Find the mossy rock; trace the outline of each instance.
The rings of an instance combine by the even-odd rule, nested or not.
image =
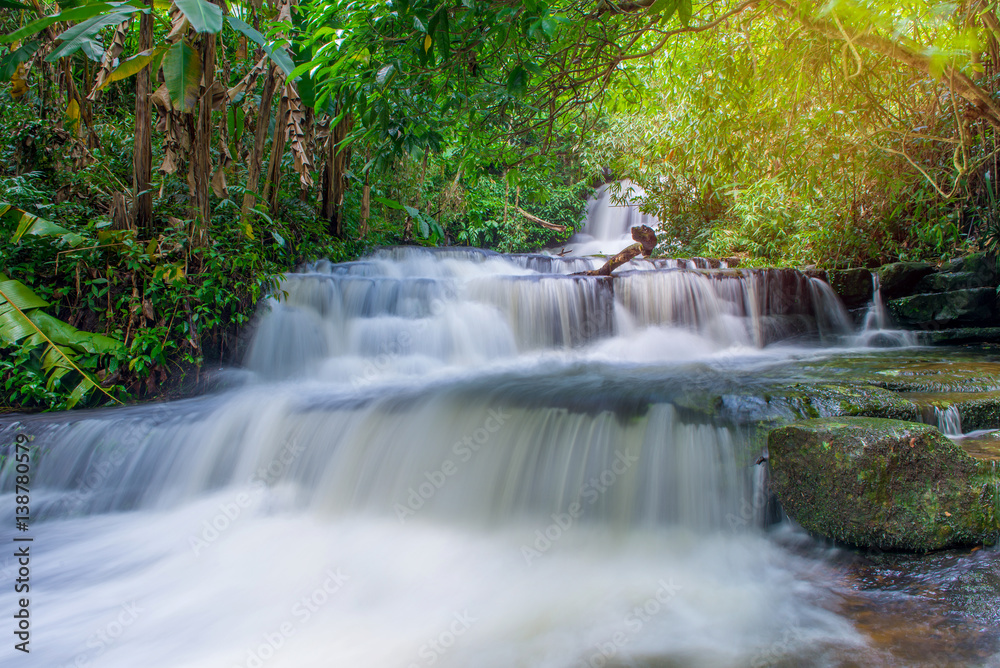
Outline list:
[[[1000,528],[1000,481],[989,464],[977,462],[930,425],[875,418],[827,418],[803,421],[770,431],[768,445],[772,488],[787,513],[810,532],[856,547],[920,552],[995,541]]]
[[[933,273],[922,278],[913,289],[913,293],[938,293],[971,288],[992,286],[992,277],[972,272],[959,272],[957,273]]]
[[[986,394],[982,394],[970,400],[955,403],[961,417],[963,430],[967,432],[988,429],[1000,429],[1000,391]]]
[[[847,309],[861,308],[871,302],[873,295],[873,284],[871,272],[866,269],[848,269],[844,270],[833,270],[828,272],[829,282],[831,286],[841,299]]]
[[[934,267],[930,264],[925,262],[897,262],[880,267],[876,272],[879,278],[880,288],[885,299],[894,299],[908,295],[913,294],[918,283],[925,277],[935,271]]]
[[[921,345],[928,345],[943,346],[990,343],[995,344],[1000,343],[1000,327],[966,327],[923,332],[919,334],[918,340]]]
[[[941,293],[919,294],[887,302],[889,309],[898,324],[908,328],[934,329],[961,326],[973,326],[988,327],[996,324],[996,296],[993,287],[957,290]]]
[[[919,415],[919,409],[915,404],[901,397],[897,393],[878,386],[863,384],[834,384],[830,383],[816,384],[797,383],[790,386],[787,391],[773,393],[772,403],[780,401],[787,404],[792,414],[801,419],[835,416],[855,416],[876,417],[903,420],[915,420]]]
[[[949,273],[972,273],[978,275],[988,286],[998,275],[998,264],[996,258],[991,257],[985,253],[974,253],[963,257],[952,260],[944,265],[941,271]]]

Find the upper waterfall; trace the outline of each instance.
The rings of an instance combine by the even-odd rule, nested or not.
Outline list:
[[[633,226],[647,225],[655,230],[660,222],[656,217],[641,211],[638,205],[645,196],[645,191],[631,180],[624,180],[616,184],[608,183],[599,187],[587,203],[584,229],[573,237],[565,247],[572,255],[583,256],[599,254],[610,255],[617,253],[632,243],[630,231]]]

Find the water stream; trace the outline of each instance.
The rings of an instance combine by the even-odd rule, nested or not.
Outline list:
[[[287,276],[257,322],[240,388],[168,404],[0,418],[0,444],[12,443],[17,432],[32,436],[32,650],[24,665],[122,667],[445,667],[1000,665],[997,609],[968,607],[982,598],[949,592],[950,583],[999,579],[995,552],[953,553],[931,558],[861,555],[817,543],[787,522],[764,528],[773,519],[756,424],[786,414],[767,395],[808,379],[808,368],[845,354],[868,355],[842,306],[826,283],[792,270],[701,269],[641,261],[612,280],[571,275],[601,260],[540,255],[505,256],[480,250],[393,248],[351,263],[318,262]],[[13,544],[15,471],[8,464],[0,474],[0,542]],[[15,597],[0,595],[0,612],[11,628]],[[18,565],[0,557],[2,581],[11,582]],[[8,629],[1,662],[14,657]],[[594,240],[612,235],[595,227]]]

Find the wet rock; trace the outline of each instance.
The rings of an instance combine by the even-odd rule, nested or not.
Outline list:
[[[918,341],[920,345],[956,345],[986,343],[1000,343],[1000,327],[966,327],[924,332],[920,333]]]
[[[941,293],[919,294],[894,300],[888,302],[888,307],[896,322],[901,326],[908,328],[934,329],[961,326],[991,326],[996,324],[996,297],[994,287],[964,289]]]
[[[903,420],[916,420],[919,415],[918,407],[912,402],[901,397],[895,392],[872,385],[805,384],[797,383],[789,387],[788,392],[772,399],[773,402],[783,402],[788,404],[791,413],[798,419],[838,416],[855,416],[876,417]]]
[[[960,272],[956,273],[936,273],[925,276],[917,283],[912,292],[917,293],[946,292],[963,289],[989,286],[992,281],[986,276],[972,272]]]
[[[884,299],[896,299],[913,293],[916,286],[922,279],[936,270],[931,264],[924,262],[898,262],[885,265],[876,270]]]
[[[968,401],[954,402],[960,416],[963,431],[968,432],[987,429],[1000,429],[1000,392],[979,395]]]
[[[993,284],[998,275],[998,266],[995,258],[991,258],[985,253],[975,253],[964,257],[955,259],[945,264],[941,271],[948,273],[972,273],[978,275],[985,285]]]
[[[873,294],[873,286],[871,273],[866,269],[848,269],[844,270],[833,270],[829,272],[829,282],[831,286],[841,299],[846,308],[850,309],[862,307],[871,302]]]
[[[977,462],[932,426],[877,418],[827,418],[800,422],[770,431],[768,438],[772,487],[786,512],[810,532],[856,547],[920,552],[995,541],[1000,530],[1000,482],[989,465]]]

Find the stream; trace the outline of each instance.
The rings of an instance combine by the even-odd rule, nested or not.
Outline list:
[[[940,396],[1000,391],[1000,355],[988,349],[921,349],[879,316],[853,321],[826,283],[793,270],[699,269],[699,261],[637,260],[610,279],[571,275],[603,263],[576,250],[566,257],[407,247],[384,249],[353,263],[314,263],[287,277],[262,313],[243,367],[220,374],[227,386],[205,396],[169,403],[0,418],[0,443],[8,457],[0,474],[2,665],[197,668],[417,668],[769,666],[1000,666],[1000,558],[995,548],[956,550],[922,556],[860,552],[816,541],[784,517],[767,492],[763,436],[766,426],[801,417],[805,400],[817,414],[836,415],[842,406],[824,394],[829,383],[875,383],[925,406],[924,416],[964,444],[957,417],[931,405]],[[17,562],[11,544],[30,535],[30,655],[14,650]],[[31,531],[15,532],[16,435],[31,437]],[[586,244],[620,239],[635,213],[592,202]],[[969,436],[969,452],[988,459],[998,456],[988,429]]]

